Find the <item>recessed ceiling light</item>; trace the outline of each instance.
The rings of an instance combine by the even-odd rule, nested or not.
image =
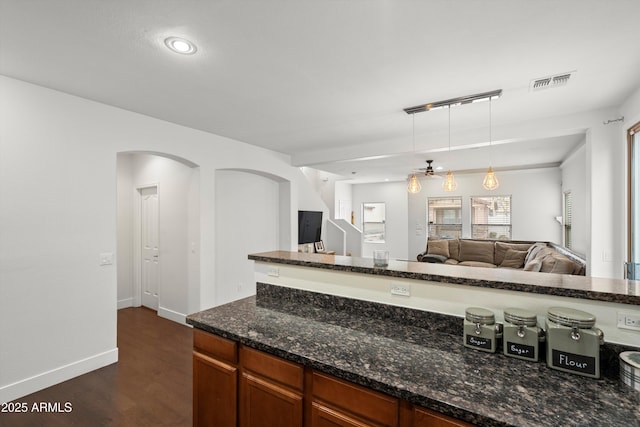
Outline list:
[[[188,55],[194,54],[197,50],[195,44],[188,40],[182,38],[176,37],[169,37],[165,39],[165,44],[168,48],[177,53]]]

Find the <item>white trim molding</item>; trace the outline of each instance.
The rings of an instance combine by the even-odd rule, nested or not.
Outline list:
[[[118,349],[116,348],[71,363],[7,385],[0,387],[0,402],[8,402],[60,383],[92,371],[112,364],[118,362]]]

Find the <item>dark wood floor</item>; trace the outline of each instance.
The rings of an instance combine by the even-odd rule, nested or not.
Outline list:
[[[40,413],[12,414],[0,413],[0,427],[45,426],[190,426],[192,422],[192,331],[189,327],[158,317],[155,312],[144,308],[128,308],[118,311],[118,336],[119,362],[17,400],[14,402],[26,402],[30,409],[34,402],[60,402],[63,409],[66,401],[72,404],[72,411],[68,413]]]

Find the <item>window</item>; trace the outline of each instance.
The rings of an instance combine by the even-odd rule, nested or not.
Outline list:
[[[363,234],[365,243],[385,243],[385,219],[386,215],[385,210],[385,203],[362,203],[363,222]]]
[[[563,241],[565,248],[571,249],[572,247],[571,233],[572,211],[572,196],[570,191],[568,191],[563,193],[563,226],[564,232]]]
[[[472,197],[471,200],[471,231],[473,239],[490,239],[511,240],[511,196],[489,196],[487,197]]]
[[[428,198],[427,204],[428,216],[428,236],[431,238],[460,238],[462,233],[462,197],[455,197],[453,198]]]

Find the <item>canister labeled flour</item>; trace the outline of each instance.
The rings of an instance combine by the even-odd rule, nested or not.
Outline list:
[[[537,361],[539,357],[540,345],[544,340],[544,332],[541,328],[537,326],[537,318],[536,314],[529,311],[517,308],[506,308],[504,312],[503,353],[507,356],[532,361]]]
[[[600,346],[604,341],[602,331],[595,327],[595,315],[579,310],[563,307],[552,307],[548,309],[546,324],[547,328],[547,364],[550,368],[594,378],[600,378],[600,361],[599,354]]]
[[[487,309],[475,307],[470,307],[465,310],[464,331],[464,346],[478,350],[488,352],[495,352],[497,347],[497,341],[502,335],[502,325],[495,323],[495,317],[494,313]]]

